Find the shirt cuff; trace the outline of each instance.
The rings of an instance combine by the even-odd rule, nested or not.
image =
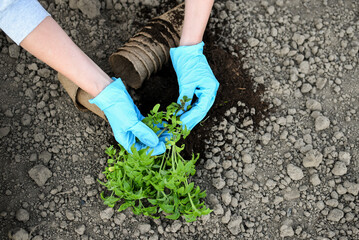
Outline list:
[[[0,27],[16,44],[20,45],[23,39],[35,29],[46,17],[50,15],[41,5],[37,0],[18,0],[12,4],[7,7],[4,11],[0,12]]]

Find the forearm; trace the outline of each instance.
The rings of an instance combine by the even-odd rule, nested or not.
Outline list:
[[[185,14],[183,27],[180,42],[180,46],[186,46],[198,44],[202,41],[204,32],[207,24],[208,20],[214,1],[215,0],[185,0]]]
[[[78,47],[75,44],[62,29],[51,17],[47,17],[19,44],[33,55],[44,62],[57,71],[61,73],[91,95],[96,96],[108,85],[112,82],[111,78],[105,73]]]

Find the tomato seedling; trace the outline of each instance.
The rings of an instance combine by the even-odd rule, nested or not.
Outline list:
[[[182,215],[188,223],[194,221],[199,217],[208,214],[213,211],[206,207],[202,199],[206,197],[206,191],[201,191],[199,186],[195,187],[193,182],[189,183],[188,180],[189,176],[195,174],[195,164],[199,157],[192,154],[191,160],[185,160],[180,153],[184,148],[184,144],[178,146],[179,141],[187,137],[190,131],[183,127],[178,116],[179,111],[186,111],[185,106],[190,99],[184,97],[180,104],[173,103],[168,106],[165,111],[159,111],[160,104],[156,105],[150,113],[143,121],[149,127],[160,136],[163,134],[169,136],[166,142],[166,152],[158,156],[151,156],[147,149],[138,150],[134,147],[131,148],[132,154],[128,153],[121,145],[118,151],[112,146],[107,149],[105,153],[109,156],[108,165],[103,173],[105,174],[107,181],[104,182],[98,181],[109,190],[110,194],[106,196],[102,191],[101,196],[107,206],[112,207],[119,203],[118,211],[122,211],[130,207],[135,214],[143,214],[155,218],[159,218],[161,212],[165,213],[166,218],[176,220]]]

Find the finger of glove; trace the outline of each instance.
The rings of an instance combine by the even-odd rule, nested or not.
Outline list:
[[[141,121],[145,118],[144,117],[141,113],[136,105],[134,105],[134,108],[138,119]]]
[[[160,141],[157,145],[157,146],[150,148],[147,150],[147,154],[152,156],[159,155],[165,152],[166,151],[166,147],[164,142]],[[137,150],[140,150],[149,147],[141,143],[136,143],[135,146]]]
[[[192,108],[187,112],[186,112],[182,115],[181,115],[180,119],[182,122],[182,124],[191,130],[195,126],[204,118],[209,110],[213,104],[215,99],[215,94],[211,95],[202,93],[198,94],[199,98]]]
[[[195,87],[189,87],[187,88],[183,88],[180,90],[180,94],[177,100],[177,103],[181,105],[181,101],[184,97],[185,96],[191,99],[193,99],[193,98],[195,91]],[[184,109],[186,110],[189,105],[190,105],[192,101],[191,100],[187,102],[186,101]],[[184,111],[182,110],[180,110],[177,115],[179,116],[179,115],[183,114]]]
[[[159,140],[156,134],[147,126],[142,122],[140,121],[128,130],[135,136],[144,144],[150,147],[156,147],[159,142]]]
[[[133,144],[134,144],[136,140],[134,135],[130,132],[123,132],[119,133],[116,133],[114,136],[117,142],[127,150],[127,152],[131,153],[132,154],[131,148]]]

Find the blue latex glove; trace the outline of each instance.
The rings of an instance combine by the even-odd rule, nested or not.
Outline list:
[[[147,126],[141,121],[144,118],[131,98],[120,78],[113,78],[114,82],[109,85],[99,94],[88,102],[95,104],[104,112],[112,128],[116,141],[122,145],[128,152],[132,153],[131,148],[134,143],[137,150],[139,150],[149,146],[150,148],[147,152],[153,151],[152,155],[158,155],[164,153],[166,149],[165,144],[165,135],[158,138],[156,134]],[[136,136],[141,141],[136,143]]]
[[[188,111],[182,114],[180,118],[182,122],[188,129],[192,129],[196,125],[204,118],[214,102],[219,85],[208,63],[206,58],[203,54],[203,49],[204,43],[202,42],[198,44],[190,46],[182,46],[170,49],[170,54],[173,66],[177,75],[179,86],[179,97],[177,102],[180,104],[180,100],[185,96],[189,98],[193,99],[194,94],[197,96],[198,100],[192,104],[192,108]],[[190,101],[186,104],[189,105]]]

